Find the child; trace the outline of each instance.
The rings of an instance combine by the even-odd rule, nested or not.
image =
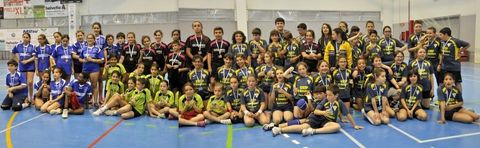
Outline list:
[[[366,21],[366,23],[365,27],[366,31],[362,36],[360,32],[359,35],[361,35],[360,40],[365,44],[367,44],[371,42],[370,33],[374,31],[374,29],[376,33],[375,26],[375,25],[373,21],[370,20]]]
[[[297,25],[297,30],[299,34],[299,36],[295,37],[294,41],[298,44],[300,44],[300,45],[305,43],[306,41],[305,37],[306,35],[305,36],[307,29],[307,25],[304,23],[299,23],[301,24]]]
[[[250,65],[251,63],[251,54],[250,49],[249,49],[247,44],[246,43],[246,38],[245,34],[241,31],[237,31],[233,33],[232,40],[232,44],[228,52],[229,53],[234,57],[238,56],[236,55],[241,55],[245,57],[246,57],[246,65]],[[234,58],[233,60],[233,63],[236,63]],[[233,65],[234,68],[236,68],[236,65]]]
[[[357,110],[361,110],[363,107],[363,101],[365,98],[366,97],[365,92],[366,89],[364,85],[366,80],[366,76],[371,73],[369,69],[366,69],[366,59],[362,58],[361,57],[358,61],[354,71],[353,71],[352,75],[354,83],[354,86],[352,92],[352,97],[353,95],[355,101],[353,105],[353,108]]]
[[[102,105],[102,106],[106,106],[105,105],[113,95],[118,93],[119,94],[123,94],[125,89],[124,90],[124,85],[121,81],[121,75],[119,71],[113,71],[112,74],[111,78],[106,82],[106,92],[107,90],[105,97],[106,100],[105,101]]]
[[[118,103],[122,106],[121,108],[117,110],[112,112],[112,115],[115,115],[120,114],[123,119],[129,119],[141,116],[144,113],[145,109],[145,104],[146,100],[151,100],[151,94],[146,85],[147,84],[147,80],[143,78],[139,78],[141,79],[136,80],[135,89],[132,93],[131,96],[127,102],[129,103],[126,105],[122,103]],[[98,115],[104,112],[106,109],[111,108],[111,106],[120,101],[113,100],[113,98],[112,97],[112,101],[110,104],[106,104],[105,106],[100,108],[100,109],[93,113],[94,115]],[[117,100],[119,99],[121,98],[117,98]]]
[[[217,76],[217,78],[222,85],[228,86],[230,81],[230,78],[235,76],[235,71],[232,67],[233,55],[229,53],[225,55],[225,58],[223,58],[224,62],[224,65],[218,69]]]
[[[386,84],[385,83],[386,78],[386,74],[385,70],[379,68],[375,69],[373,73],[374,77],[374,83],[368,85],[366,89],[367,96],[365,100],[364,108],[362,111],[364,115],[372,125],[380,125],[381,123],[388,124],[389,122],[389,118],[390,116],[388,111],[386,110],[391,110],[387,98],[387,93],[388,89]]]
[[[108,56],[110,56],[105,67],[103,68],[106,70],[103,70],[102,79],[104,80],[108,80],[110,79],[113,72],[113,71],[117,71],[119,72],[121,77],[123,78],[122,81],[127,82],[125,81],[127,76],[125,75],[127,74],[125,69],[123,65],[124,64],[118,63],[119,55],[114,53],[110,55]]]
[[[61,68],[56,67],[55,69],[54,67],[53,77],[53,81],[50,82],[50,89],[51,89],[50,93],[50,97],[49,101],[45,102],[41,108],[41,112],[47,112],[53,115],[62,113],[61,107],[65,106],[64,105],[64,100],[63,100],[60,95],[64,92],[64,87],[68,85],[68,83],[66,80],[62,79],[63,72]]]
[[[432,65],[434,69],[433,68],[436,81],[438,87],[441,82],[442,82],[442,78],[438,75],[440,75],[438,70],[437,69],[437,68],[439,64],[441,53],[441,43],[439,38],[437,38],[436,32],[436,28],[434,27],[429,27],[426,32],[426,39],[423,39],[421,44],[422,44],[424,49],[426,49],[427,55],[426,59],[431,62]]]
[[[18,64],[19,63],[12,59],[7,62],[9,74],[7,74],[6,79],[6,85],[8,86],[7,90],[7,94],[5,98],[2,103],[1,108],[4,110],[9,110],[10,108],[14,111],[20,111],[24,108],[28,106],[28,104],[22,104],[25,100],[27,97],[28,90],[27,89],[27,82],[25,74],[23,74],[17,71]]]
[[[205,36],[203,33],[203,26],[201,22],[199,21],[196,21],[192,22],[192,28],[195,34],[188,37],[185,44],[186,48],[186,55],[189,59],[193,59],[193,56],[198,54],[202,56],[203,57],[202,61],[204,62],[204,68],[208,65],[207,60],[208,57],[207,54],[208,51],[207,46],[211,41],[209,37]]]
[[[119,49],[120,49],[121,53],[122,53],[124,48],[123,48],[126,44],[125,40],[126,38],[124,33],[123,32],[119,32],[116,34],[116,38],[117,42],[116,44]],[[121,55],[120,53],[119,55]]]
[[[423,21],[419,20],[415,20],[414,23],[414,33],[409,36],[407,41],[408,45],[408,49],[409,53],[410,56],[409,61],[416,59],[416,57],[415,52],[417,48],[417,44],[421,41],[422,36],[424,36],[425,35],[423,31],[422,30],[423,25]]]
[[[173,44],[171,43],[175,42],[179,42],[180,50],[182,54],[186,54],[185,51],[185,45],[186,45],[184,41],[182,41],[181,36],[181,31],[179,29],[175,29],[173,30],[172,30],[171,34],[172,40],[173,41],[168,44],[169,53],[173,52]]]
[[[95,43],[95,47],[99,48],[100,49],[104,49],[106,46],[106,39],[102,32],[102,28],[100,23],[98,22],[94,22],[91,27],[93,31]]]
[[[50,94],[50,72],[51,71],[47,70],[43,72],[42,71],[41,78],[36,84],[35,82],[34,88],[36,91],[35,98],[34,102],[36,109],[40,110],[44,103],[48,101]]]
[[[437,89],[438,100],[440,101],[439,105],[440,113],[440,118],[438,121],[439,124],[445,124],[446,122],[445,120],[461,122],[466,123],[471,123],[477,121],[480,117],[479,115],[462,107],[464,103],[463,100],[462,93],[459,89],[454,87],[454,75],[450,73],[446,73],[443,81],[443,85]]]
[[[78,53],[80,58],[79,61],[83,63],[83,66],[82,71],[88,73],[89,73],[90,82],[92,86],[93,90],[93,97],[94,105],[100,105],[103,101],[103,99],[98,99],[100,98],[98,97],[103,98],[103,96],[98,87],[102,87],[103,83],[99,83],[101,70],[102,69],[100,65],[103,65],[104,60],[104,56],[102,50],[96,46],[94,46],[95,42],[95,37],[93,34],[89,34],[88,36],[87,34],[87,46],[83,48],[82,52]]]
[[[423,100],[422,95],[423,87],[419,84],[417,84],[417,81],[420,76],[417,71],[414,71],[409,74],[408,79],[409,77],[409,83],[407,86],[403,87],[401,95],[401,103],[403,108],[398,111],[397,115],[397,119],[400,121],[404,121],[408,118],[416,118],[423,121],[427,120],[427,113],[421,108],[420,104],[420,100]]]
[[[208,124],[213,121],[214,122],[225,124],[230,124],[232,123],[230,119],[230,112],[228,112],[228,110],[225,96],[223,94],[223,89],[224,91],[223,85],[219,84],[216,84],[214,88],[214,95],[209,98],[206,110],[206,111],[202,112],[206,119],[206,124]]]
[[[235,74],[239,80],[240,82],[239,87],[246,88],[247,86],[247,79],[249,75],[255,74],[255,72],[253,68],[246,65],[246,57],[241,55],[237,55],[236,58],[237,68],[235,72]]]
[[[383,29],[384,38],[380,40],[378,44],[380,45],[381,49],[382,56],[382,60],[384,64],[390,66],[394,61],[394,57],[395,57],[394,53],[396,53],[398,51],[403,53],[407,47],[407,45],[405,45],[399,40],[392,37],[392,30],[390,26],[385,26]],[[394,49],[397,47],[401,49],[398,50]]]
[[[286,32],[288,32],[288,30],[284,29],[285,24],[285,20],[283,18],[279,17],[275,19],[275,28],[274,30],[278,32],[278,36],[280,40],[278,41],[282,44],[284,44],[286,42],[284,38],[285,31]]]
[[[209,73],[207,70],[203,69],[203,65],[202,58],[200,55],[195,55],[193,59],[193,64],[195,68],[188,73],[189,82],[191,82],[194,86],[196,89],[195,91],[202,97],[204,105],[208,103],[208,98],[210,94],[209,89]]]
[[[73,64],[72,57],[76,58],[76,56],[72,56],[75,52],[72,46],[69,46],[69,36],[64,34],[61,38],[62,45],[57,45],[52,54],[52,57],[55,59],[53,65],[52,63],[52,67],[54,66],[60,68],[64,74],[62,75],[62,79],[66,80],[68,83],[70,80],[70,78],[72,74],[72,68]]]
[[[398,84],[398,85],[402,87],[406,84],[408,71],[407,65],[404,61],[404,53],[400,51],[396,51],[394,55],[395,55],[395,62],[390,65],[392,66],[390,66],[393,72],[393,77]]]
[[[270,37],[268,49],[269,52],[273,53],[274,56],[271,58],[274,58],[273,63],[276,65],[284,65],[283,63],[284,59],[283,61],[284,58],[280,51],[283,49],[283,44],[280,43],[279,36],[280,33],[276,30],[272,30],[270,33]]]
[[[106,47],[103,49],[104,55],[106,58],[107,59],[105,62],[105,63],[109,62],[107,60],[109,59],[113,56],[116,56],[121,55],[121,51],[119,46],[118,48],[118,46],[114,44],[114,39],[113,35],[109,34],[106,37]]]
[[[84,108],[88,108],[88,106],[86,105],[89,100],[91,100],[93,94],[92,93],[92,88],[89,82],[87,82],[89,78],[87,73],[80,73],[77,77],[76,79],[71,82],[70,81],[70,86],[73,90],[75,93],[77,98],[80,105],[81,106],[87,106]],[[68,112],[75,113],[79,113],[80,110],[72,110]]]
[[[255,68],[260,65],[257,61],[258,58],[261,53],[265,53],[268,46],[268,43],[263,39],[261,39],[261,30],[258,28],[254,28],[252,31],[252,33],[253,39],[249,41],[249,46],[251,53],[252,62],[250,63],[252,67]]]
[[[135,69],[136,64],[140,62],[140,50],[142,49],[140,45],[136,43],[135,37],[135,33],[131,32],[130,31],[127,35],[128,44],[124,46],[123,45],[122,55],[121,55],[119,63],[122,63],[125,67],[126,70],[128,74],[133,72]]]
[[[34,45],[30,44],[31,37],[29,33],[24,33],[22,34],[23,42],[19,43],[15,46],[13,48],[11,53],[15,54],[16,58],[19,63],[18,68],[19,66],[19,72],[23,73],[26,77],[27,79],[28,93],[27,101],[29,102],[33,102],[32,98],[33,94],[33,78],[35,74],[35,57],[36,55]]]
[[[243,97],[241,100],[241,109],[243,112],[243,117],[245,126],[249,127],[253,127],[255,123],[256,119],[261,125],[265,125],[269,123],[268,119],[263,111],[266,109],[266,103],[265,96],[261,89],[257,88],[256,84],[256,80],[255,76],[251,75],[248,78],[248,89],[243,92]]]
[[[172,91],[168,90],[168,81],[164,80],[161,80],[159,88],[161,89],[155,94],[155,96],[153,100],[147,100],[148,102],[148,110],[149,116],[159,118],[165,118],[166,116],[165,114],[169,112],[170,108],[174,108],[176,104],[175,103],[175,97]]]
[[[313,75],[314,79],[314,85],[317,86],[324,86],[328,87],[332,82],[333,84],[333,80],[332,76],[329,71],[330,71],[329,65],[327,61],[322,60],[317,66],[318,72]]]
[[[135,77],[128,79],[128,88],[126,89],[124,94],[119,94],[117,93],[112,96],[110,100],[108,100],[106,104],[91,114],[94,116],[98,116],[105,112],[105,114],[110,116],[115,115],[119,113],[123,115],[123,114],[128,112],[131,111],[132,107],[131,102],[133,98],[132,98],[136,91],[135,86],[136,88],[136,81],[137,81]],[[117,107],[119,108],[115,110],[108,110],[114,108]]]
[[[300,49],[301,48],[299,44],[296,44],[298,43],[294,41],[293,36],[290,32],[285,32],[284,35],[286,43],[282,50],[281,49],[282,55],[285,55],[284,66],[285,67],[290,67],[296,65],[300,58],[301,58]]]
[[[160,83],[163,79],[163,78],[159,73],[159,69],[156,63],[153,63],[153,64],[150,69],[150,74],[144,77],[148,80],[150,86],[149,89],[151,91],[152,95],[156,94],[159,91],[160,87]]]
[[[75,114],[80,115],[84,113],[84,109],[82,105],[79,101],[76,94],[73,90],[69,85],[65,85],[64,90],[60,96],[59,97],[62,101],[63,99],[64,104],[62,107],[63,109],[62,114],[62,118],[64,119],[68,118],[68,114]]]
[[[72,45],[75,53],[81,53],[81,52],[86,45],[87,47],[87,42],[85,40],[85,33],[81,30],[77,30],[76,34],[76,38],[77,42]],[[82,69],[83,65],[79,60],[74,58],[73,60],[74,66],[74,77],[76,78],[78,74],[82,72]],[[106,53],[105,55],[107,55]]]
[[[317,67],[318,60],[321,59],[323,51],[322,50],[318,45],[318,44],[314,42],[315,36],[315,34],[313,30],[307,30],[306,35],[306,41],[303,45],[303,48],[301,48],[301,52],[302,62],[308,63],[307,64],[309,68],[308,72],[312,72],[316,71],[315,67]]]
[[[130,72],[129,78],[135,77],[137,80],[141,78],[143,78],[146,76],[144,75],[143,74],[145,68],[145,64],[144,66],[143,62],[139,62],[141,63],[138,63],[135,70],[131,73]]]
[[[375,56],[376,58],[377,54],[378,56],[382,56],[381,53],[381,48],[377,43],[378,39],[378,35],[376,30],[372,30],[368,35],[370,41],[365,48],[365,56],[368,57],[367,65],[368,67],[372,67],[372,62]],[[366,41],[365,43],[367,43]]]
[[[307,71],[308,67],[305,63],[301,62],[297,64],[298,75],[296,76],[295,76],[293,85],[294,101],[293,103],[297,105],[295,106],[294,107],[294,117],[298,119],[305,118],[308,114],[307,109],[306,111],[307,104],[311,104],[311,100],[307,100],[306,95],[313,91],[314,84],[314,80],[312,76],[309,75]],[[305,104],[306,100],[309,103]]]
[[[36,70],[37,74],[36,75],[40,78],[42,77],[42,73],[47,70],[50,69],[53,58],[51,58],[52,53],[54,50],[48,44],[48,40],[47,40],[45,35],[44,34],[40,34],[39,36],[38,34],[38,41],[39,45],[35,47],[36,66]]]
[[[331,70],[335,69],[335,67],[340,56],[344,56],[348,62],[346,66],[347,68],[351,67],[352,63],[352,48],[350,44],[347,40],[348,40],[345,32],[339,28],[335,28],[332,33],[332,41],[331,41],[327,44],[325,48],[324,59],[325,61],[329,62],[330,65],[332,65]]]
[[[196,94],[193,86],[191,83],[186,83],[183,88],[184,95],[180,96],[178,102],[179,100],[179,113],[181,114],[179,118],[179,124],[180,126],[185,125],[193,126],[204,127],[205,125],[204,117],[202,113],[203,103],[202,99],[200,95]]]
[[[54,39],[54,43],[50,45],[52,49],[56,49],[58,47],[56,46],[61,46],[62,42],[62,37],[63,37],[61,33],[59,32],[54,32],[53,35]]]
[[[228,90],[226,94],[227,100],[227,108],[230,113],[230,118],[233,123],[241,123],[243,118],[243,112],[241,112],[241,101],[243,97],[242,94],[244,91],[244,89],[240,88],[239,87],[239,82],[238,78],[234,77],[233,76],[230,80],[230,89]]]
[[[337,86],[333,85],[327,88],[326,95],[326,99],[324,99],[316,106],[314,111],[309,115],[307,119],[300,120],[291,120],[296,122],[290,122],[279,125],[279,127],[274,127],[272,130],[273,137],[282,133],[288,133],[292,132],[299,133],[301,132],[303,136],[306,136],[316,134],[321,134],[334,133],[339,131],[341,127],[341,124],[336,123],[337,119],[340,114],[347,117],[354,129],[358,130],[364,127],[356,125],[354,119],[347,110],[343,102],[338,100],[339,90]],[[318,91],[314,93],[318,96]]]
[[[264,54],[264,56],[265,64],[260,65],[260,66],[255,69],[257,75],[260,81],[261,82],[259,86],[262,90],[262,91],[266,93],[270,93],[271,87],[274,81],[274,73],[278,67],[273,64],[273,57],[274,59],[272,52],[268,51]]]
[[[433,67],[429,61],[425,60],[426,54],[426,50],[422,48],[418,48],[416,54],[416,60],[411,61],[409,66],[408,67],[408,71],[412,71],[413,70],[417,71],[420,76],[418,79],[420,85],[422,85],[423,89],[422,95],[423,99],[422,100],[421,105],[423,109],[429,109],[430,107],[430,100],[434,97],[434,93],[433,89],[434,83],[433,75],[434,71],[433,72]]]
[[[170,53],[167,59],[167,63],[166,67],[168,72],[168,79],[171,85],[171,89],[175,92],[179,90],[181,90],[182,85],[186,82],[186,74],[185,72],[189,71],[189,68],[186,66],[187,58],[184,54],[181,53],[180,48],[180,43],[178,42],[173,42],[172,45],[174,52]]]
[[[270,92],[270,96],[271,100],[273,103],[273,125],[279,125],[282,121],[286,121],[287,122],[293,119],[293,101],[294,103],[293,94],[293,87],[292,85],[287,83],[283,75],[284,71],[282,68],[276,70],[276,77],[277,81],[276,82],[272,87],[272,91]]]
[[[222,27],[215,27],[213,30],[214,35],[216,40],[212,40],[209,44],[209,50],[207,56],[208,56],[207,61],[209,68],[208,66],[208,71],[213,74],[215,74],[212,76],[216,77],[217,72],[216,74],[218,68],[224,64],[224,62],[223,58],[227,52],[228,52],[230,47],[230,43],[222,38],[224,32]]]
[[[151,45],[150,43],[150,48],[154,50],[155,52],[155,53],[153,58],[158,67],[160,71],[161,76],[162,75],[166,72],[165,69],[165,62],[167,55],[168,57],[169,50],[167,45],[163,42],[162,43],[163,33],[161,30],[155,30],[155,32],[153,33],[155,41]]]
[[[338,56],[338,66],[340,67],[333,72],[334,84],[338,86],[340,91],[339,95],[337,96],[345,103],[347,113],[350,109],[350,101],[351,95],[350,93],[352,89],[353,78],[352,77],[352,71],[349,69],[347,69],[347,61],[346,57],[342,56]]]
[[[327,45],[332,39],[332,31],[331,27],[328,23],[324,23],[323,25],[322,23],[322,35],[318,41],[318,45],[321,50],[324,50]],[[321,53],[322,55],[325,53]]]
[[[462,90],[462,86],[461,65],[459,52],[462,51],[466,50],[470,47],[469,43],[459,39],[451,37],[451,32],[450,28],[446,27],[440,30],[440,37],[442,41],[442,53],[439,64],[436,69],[442,74],[447,73],[449,73],[453,74],[455,82],[455,87],[457,87],[461,92]],[[445,76],[441,75],[440,77],[444,77]]]
[[[154,49],[151,48],[151,41],[149,36],[142,36],[142,40],[143,48],[140,52],[140,59],[144,64],[146,70],[142,73],[145,75],[146,75],[150,74],[150,70],[151,66],[155,61],[154,57],[156,57],[155,54],[156,54],[154,50]]]
[[[362,46],[363,46],[361,42],[355,34],[350,34],[349,39],[349,41],[352,47],[352,59],[353,63],[352,64],[352,68],[354,68],[359,64],[357,63],[360,58],[363,58],[364,51]]]

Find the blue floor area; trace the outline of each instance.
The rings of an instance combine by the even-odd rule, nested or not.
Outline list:
[[[354,130],[350,124],[341,123],[344,132],[303,137],[299,134],[284,134],[272,137],[271,132],[264,132],[259,125],[252,128],[247,128],[242,124],[237,124],[230,126],[215,124],[208,125],[204,128],[192,127],[178,127],[176,121],[161,119],[156,119],[144,116],[129,120],[120,121],[120,124],[96,143],[95,147],[167,147],[171,148],[178,147],[218,148],[225,147],[274,147],[278,148],[289,147],[310,147],[404,147],[475,147],[480,145],[480,123],[472,124],[467,124],[452,122],[442,125],[436,123],[439,114],[437,108],[427,111],[429,117],[428,121],[408,120],[404,122],[399,122],[392,118],[390,125],[372,126],[357,112],[352,113],[357,124],[366,127],[361,130]],[[32,108],[30,108],[18,113],[12,125],[10,136],[13,147],[86,147],[107,131],[118,122],[120,118],[107,116],[93,117],[90,110],[83,115],[76,116],[72,115],[67,119],[63,119],[58,115],[54,116],[47,114],[42,114]],[[465,107],[480,112],[480,84],[480,64],[462,63],[462,70]],[[7,123],[14,112],[8,111],[0,111],[0,147],[6,147],[6,131]],[[5,79],[0,78],[0,101],[5,95]],[[0,61],[0,71],[6,71],[5,61]]]

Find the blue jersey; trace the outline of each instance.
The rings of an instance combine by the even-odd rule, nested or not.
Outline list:
[[[35,50],[33,45],[31,44],[25,45],[24,43],[20,43],[13,47],[12,52],[14,54],[18,54],[19,56],[19,70],[20,72],[33,71],[35,70],[35,62],[33,62],[33,61],[26,64],[23,64],[21,61],[27,60],[35,56]]]
[[[339,88],[340,92],[338,97],[341,99],[346,99],[351,97],[350,93],[351,91],[352,86],[351,84],[353,83],[352,72],[350,69],[346,69],[342,70],[340,69],[338,69],[333,72],[334,84],[336,84]]]
[[[9,88],[21,85],[26,85],[26,75],[19,72],[15,72],[15,73],[12,74],[12,73],[7,74],[6,79],[6,84]],[[12,93],[16,95],[19,94],[27,95],[28,89],[27,91],[27,87],[24,88],[20,90],[16,90],[16,91]]]
[[[71,46],[64,47],[62,46],[57,46],[54,51],[53,50],[52,56],[55,60],[56,66],[62,69],[66,75],[71,75],[72,73],[72,59],[73,47]]]
[[[38,65],[37,70],[40,72],[42,72],[50,68],[50,57],[52,54],[54,50],[54,49],[50,47],[52,46],[46,45],[42,47],[41,46],[37,46],[35,49],[35,54],[38,60]]]
[[[117,58],[118,60],[121,55],[121,51],[120,48],[116,45],[109,46],[107,45],[104,50],[108,51],[107,52],[107,55],[103,55],[108,59],[114,54],[118,56]]]
[[[441,43],[442,63],[442,67],[441,67],[444,72],[446,70],[451,71],[461,71],[461,63],[459,59],[460,59],[460,48],[466,47],[469,46],[469,43],[455,38],[450,38],[446,41],[442,41]]]
[[[377,85],[372,83],[373,84],[368,85],[366,91],[367,94],[366,95],[365,103],[364,105],[366,109],[367,107],[373,109],[373,107],[372,100],[375,99],[377,106],[377,108],[379,111],[383,109],[382,98],[387,96],[388,89],[386,84],[381,85]],[[387,103],[386,105],[388,105]]]
[[[76,42],[76,43],[72,45],[75,53],[81,53],[82,49],[87,46],[87,42],[83,41],[84,42]],[[74,60],[74,64],[78,66],[80,66],[83,64],[78,61],[79,60]]]
[[[37,81],[34,85],[34,89],[37,91],[39,91],[39,89],[42,85],[44,82],[43,80],[41,80]],[[46,85],[51,85],[49,83]]]
[[[99,59],[103,61],[104,59],[104,53],[99,48],[95,47],[84,47],[80,55],[80,58],[85,59],[88,57],[90,57],[94,59]],[[100,70],[100,64],[93,62],[87,62],[83,64],[83,72],[99,72]]]
[[[240,100],[242,105],[245,105],[246,109],[251,112],[255,113],[256,112],[260,109],[261,103],[265,101],[265,97],[263,91],[258,88],[256,88],[252,90],[248,90],[248,89],[243,92],[242,99]]]
[[[105,48],[107,44],[106,43],[106,37],[104,35],[100,35],[96,37],[95,40],[95,47],[100,48],[98,49],[103,49]]]
[[[68,84],[65,80],[61,79],[60,80],[59,82],[51,81],[50,84],[51,91],[50,94],[52,98],[52,99],[56,99],[57,97],[63,93],[64,87],[68,85]]]
[[[58,46],[63,46],[60,44],[56,44],[54,43],[50,45],[50,48],[55,50]]]
[[[340,100],[336,100],[333,102],[328,101],[327,99],[324,99],[315,106],[315,110],[327,111],[327,114],[323,115],[321,115],[325,117],[331,122],[336,122],[339,115],[347,116],[348,115],[348,111],[346,107],[342,101]],[[321,116],[315,115],[312,111],[308,118],[310,119],[317,120],[321,120]]]
[[[433,77],[431,78],[430,76],[434,73],[433,67],[429,61],[425,60],[413,60],[415,61],[411,61],[409,66],[406,68],[408,68],[407,71],[409,71],[416,70],[418,73],[420,77],[418,79],[419,84],[421,84],[425,92],[426,91],[430,91],[432,88],[430,81],[430,78],[433,79]]]
[[[83,104],[84,103],[88,100],[88,97],[92,95],[92,88],[89,82],[84,83],[86,84],[81,84],[77,81],[79,80],[73,80],[70,84],[70,86],[77,96],[77,97],[79,100],[79,102]]]

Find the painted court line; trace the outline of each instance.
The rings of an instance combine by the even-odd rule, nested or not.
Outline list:
[[[466,137],[471,136],[480,135],[480,132],[478,132],[474,133],[465,134],[450,136],[437,138],[431,139],[423,140],[419,143],[424,143],[437,141],[451,139]]]
[[[342,128],[340,128],[340,131],[346,136],[359,147],[362,148],[366,148],[365,146],[352,136],[348,133]]]
[[[10,118],[7,124],[7,130],[5,134],[6,140],[6,144],[7,148],[12,148],[13,146],[12,142],[11,141],[11,128],[10,128],[12,125],[14,120],[18,113],[18,111],[15,111]]]
[[[36,119],[46,114],[47,113],[43,113],[43,114],[38,115],[32,118],[22,122],[10,127],[8,127],[4,130],[0,131],[0,133],[2,133],[6,132],[6,131],[14,128],[24,124],[31,121]]]
[[[291,140],[291,142],[297,145],[301,144],[300,143],[299,141],[295,140]]]
[[[229,124],[227,128],[228,128],[227,131],[227,136],[226,147],[228,148],[232,148],[233,144],[232,145],[233,141],[233,125],[231,124]]]
[[[388,124],[388,126],[392,128],[406,136],[414,140],[419,143],[421,143],[421,140],[406,132],[391,124]]]
[[[96,144],[102,139],[105,137],[115,128],[123,121],[125,120],[121,119],[119,120],[110,128],[99,137],[95,139],[92,143],[88,145],[88,148],[93,148],[95,145]]]

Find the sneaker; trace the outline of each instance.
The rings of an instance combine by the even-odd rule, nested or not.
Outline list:
[[[62,119],[63,117],[64,119],[68,118],[68,109],[63,109],[62,115]]]
[[[204,122],[206,124],[211,124],[211,121],[207,119],[205,119]]]
[[[24,109],[30,107],[30,103],[24,102],[26,103],[22,103],[22,108]]]
[[[63,113],[61,112],[63,111],[59,108],[57,109],[52,110],[49,112],[51,115],[55,115]]]
[[[201,127],[205,127],[205,121],[201,121],[197,122],[197,125],[195,126]]]
[[[272,130],[272,136],[274,137],[280,134],[281,134],[281,128],[277,127],[273,127]]]
[[[97,110],[91,114],[94,116],[99,116],[103,113],[102,109],[99,109]]]
[[[108,116],[112,116],[116,115],[116,111],[114,110],[108,110],[103,113]]]
[[[272,130],[273,127],[274,129],[275,125],[274,123],[269,123],[271,124],[264,124],[263,126],[263,130],[266,131]]]
[[[305,138],[305,136],[310,136],[314,134],[314,129],[310,128],[306,128],[308,129],[304,129],[302,130],[302,134]]]
[[[219,121],[223,124],[227,124],[226,125],[232,124],[231,120],[230,119],[227,119]]]

